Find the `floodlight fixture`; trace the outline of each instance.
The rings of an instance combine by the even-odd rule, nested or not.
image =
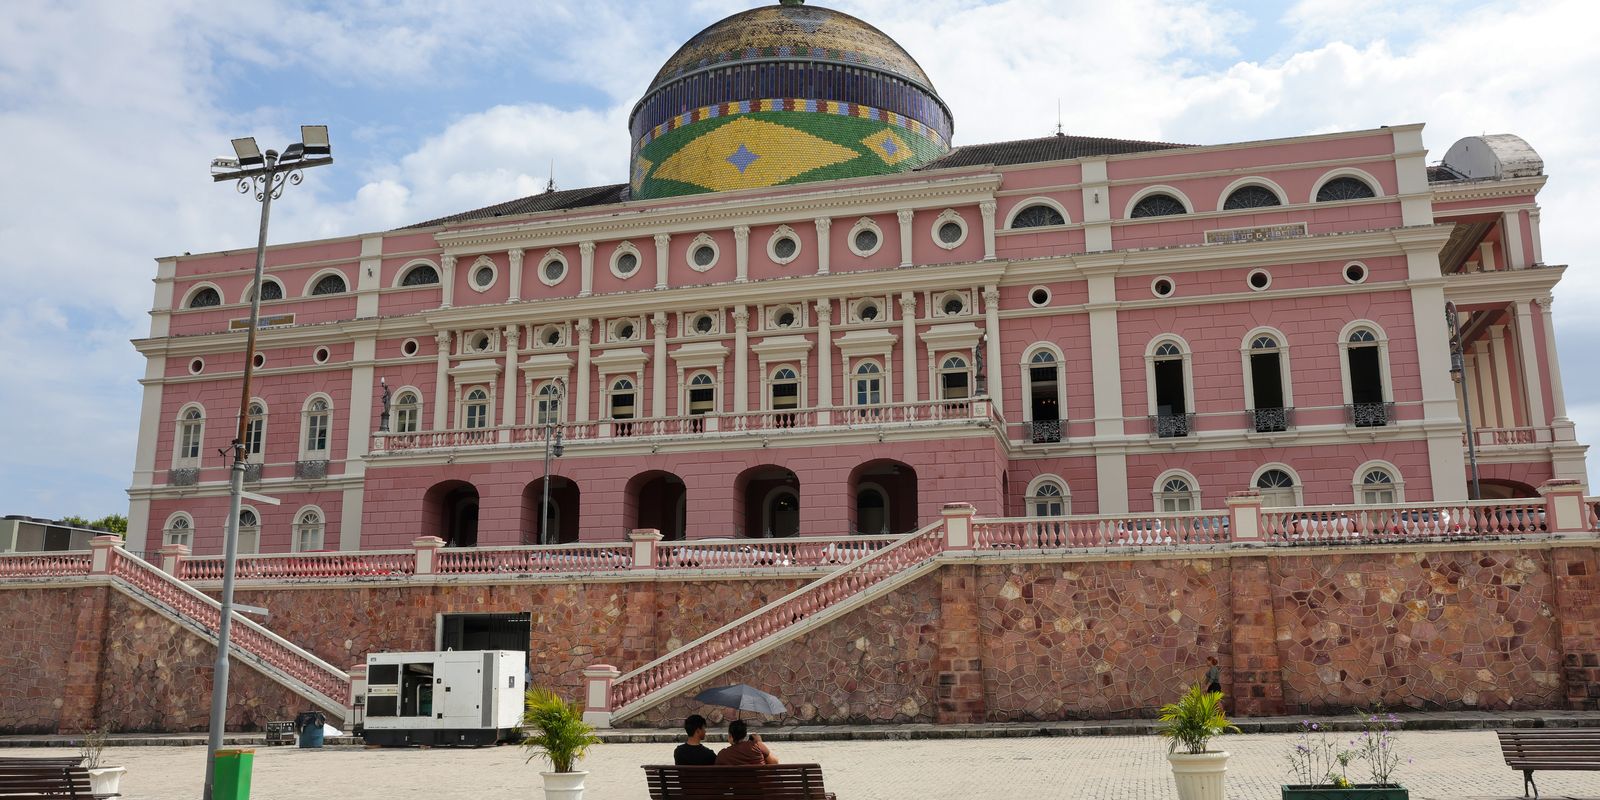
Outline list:
[[[306,155],[331,155],[331,147],[327,125],[301,125],[301,131],[302,144]]]
[[[244,137],[231,140],[241,167],[250,167],[264,164],[264,158],[256,142],[254,137]]]

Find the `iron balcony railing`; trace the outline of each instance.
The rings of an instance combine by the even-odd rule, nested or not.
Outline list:
[[[1258,433],[1281,432],[1287,431],[1293,424],[1293,408],[1283,407],[1272,407],[1268,408],[1258,408],[1247,411],[1254,431]]]
[[[1192,413],[1184,413],[1180,414],[1170,414],[1154,415],[1149,417],[1151,428],[1154,435],[1159,438],[1175,438],[1188,437],[1193,429],[1196,415]]]
[[[1346,406],[1348,423],[1356,427],[1382,427],[1390,425],[1394,420],[1395,403],[1391,402],[1382,402],[1378,403],[1355,403]]]

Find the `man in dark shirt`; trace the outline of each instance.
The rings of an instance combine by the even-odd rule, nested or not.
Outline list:
[[[778,764],[778,760],[758,735],[749,735],[746,723],[740,719],[729,723],[728,731],[730,746],[725,748],[717,754],[715,764],[721,765],[743,766],[747,765]]]
[[[686,718],[684,725],[688,737],[686,743],[679,745],[674,751],[674,765],[708,766],[716,764],[716,754],[702,743],[706,735],[706,721],[703,716],[696,714]]]

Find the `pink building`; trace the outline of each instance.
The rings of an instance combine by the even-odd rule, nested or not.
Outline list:
[[[1203,146],[1069,136],[952,147],[953,117],[912,57],[871,26],[835,11],[787,3],[739,13],[695,36],[662,70],[634,110],[631,183],[540,194],[398,230],[270,248],[249,440],[251,490],[283,501],[243,511],[241,552],[392,549],[433,534],[459,547],[622,540],[631,528],[659,528],[668,539],[906,532],[934,521],[945,502],[970,502],[985,516],[1117,514],[1221,509],[1229,492],[1255,488],[1274,507],[1457,501],[1469,497],[1466,395],[1485,497],[1530,497],[1546,479],[1585,477],[1584,452],[1566,415],[1552,326],[1551,292],[1565,268],[1546,264],[1539,235],[1543,161],[1515,135],[1463,138],[1430,168],[1421,125]],[[133,550],[187,543],[196,554],[219,554],[227,511],[227,463],[215,454],[233,438],[254,253],[241,250],[158,259],[150,336],[135,343],[148,359],[128,539]],[[1446,303],[1455,303],[1464,354],[1461,382],[1453,380]],[[544,505],[546,443],[555,436],[565,453],[549,462],[549,508]]]

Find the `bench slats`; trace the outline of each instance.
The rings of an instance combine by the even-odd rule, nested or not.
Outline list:
[[[60,800],[64,798],[93,798],[88,770],[78,765],[62,766],[42,766],[34,764],[19,764],[13,761],[0,765],[0,798],[7,800]],[[47,759],[18,759],[29,761],[44,761]]]
[[[654,800],[698,800],[714,798],[720,800],[821,800],[831,797],[824,790],[821,767],[816,764],[781,764],[756,766],[700,766],[696,767],[663,765],[645,766],[650,797]]]

